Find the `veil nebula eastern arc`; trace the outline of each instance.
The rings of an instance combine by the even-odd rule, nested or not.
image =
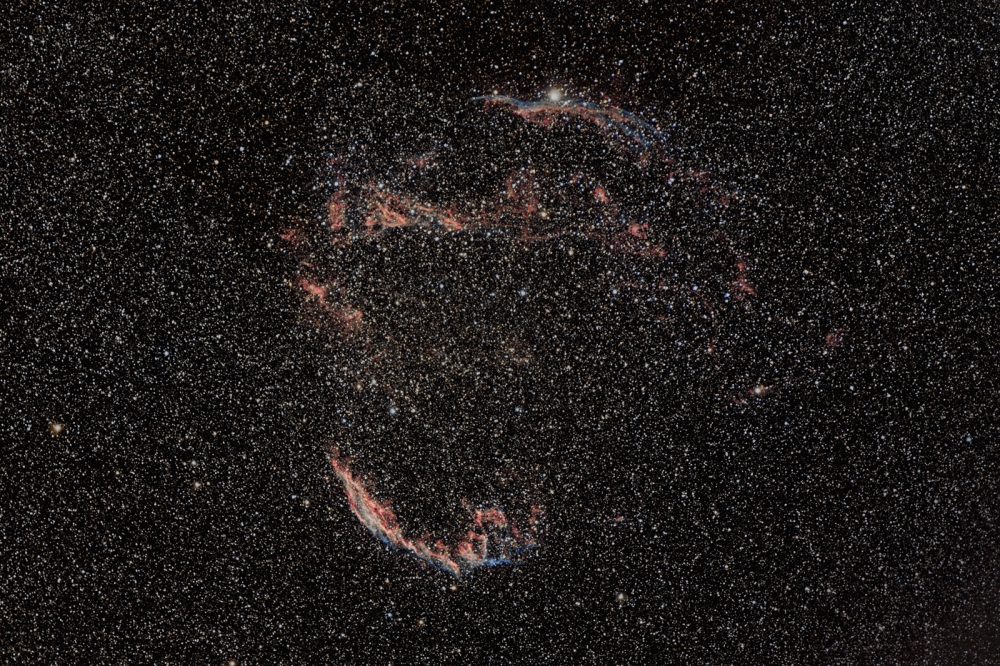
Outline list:
[[[458,578],[479,567],[513,563],[515,559],[529,549],[536,546],[535,533],[539,525],[541,507],[533,506],[527,528],[523,531],[510,521],[502,510],[496,507],[471,510],[471,521],[464,537],[456,543],[448,543],[440,539],[433,541],[423,538],[411,538],[405,534],[390,503],[377,501],[365,486],[354,474],[347,463],[334,451],[330,459],[335,473],[342,483],[351,509],[360,522],[375,536],[391,547],[410,553],[427,563]]]
[[[388,413],[428,411],[439,421],[443,403],[461,424],[478,408],[458,403],[480,400],[501,382],[536,381],[530,372],[564,373],[564,341],[549,330],[550,307],[528,315],[520,333],[507,324],[529,299],[526,288],[518,287],[510,252],[523,251],[542,263],[557,249],[572,262],[575,248],[594,253],[606,268],[596,272],[588,293],[629,293],[649,322],[637,339],[644,343],[657,328],[682,327],[680,311],[691,321],[684,338],[703,356],[715,354],[715,313],[705,286],[742,296],[752,292],[743,261],[717,232],[710,240],[730,269],[728,277],[713,266],[715,285],[688,284],[674,234],[662,211],[681,198],[704,210],[723,210],[731,196],[701,171],[684,166],[672,157],[666,134],[630,112],[581,100],[525,102],[504,95],[474,98],[478,114],[543,142],[525,159],[515,140],[500,160],[465,167],[447,140],[397,160],[391,168],[358,165],[347,158],[331,158],[331,190],[322,222],[290,228],[281,236],[301,259],[297,285],[307,317],[343,351],[343,374],[358,392],[389,403]],[[529,502],[511,514],[501,501],[482,496],[462,504],[467,527],[442,537],[414,537],[388,501],[379,501],[340,452],[344,448],[336,442],[329,459],[355,517],[370,533],[392,547],[459,578],[480,567],[513,563],[537,546],[544,509],[539,502]],[[591,151],[577,160],[552,154],[545,141],[559,141]],[[476,269],[460,268],[468,254],[487,256]],[[386,266],[384,256],[396,252],[400,262]],[[455,394],[449,401],[431,395],[435,391]],[[482,177],[470,185],[467,172],[474,170]],[[428,378],[422,392],[413,377]],[[488,283],[511,286],[509,294]],[[528,487],[519,496],[532,496]]]

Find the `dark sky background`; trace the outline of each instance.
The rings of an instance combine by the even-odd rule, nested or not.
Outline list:
[[[53,664],[546,663],[996,663],[1000,658],[1000,463],[997,271],[998,12],[981,3],[881,3],[878,7],[709,2],[693,5],[552,2],[530,10],[511,3],[219,3],[17,4],[0,23],[0,634],[0,662]],[[672,123],[678,152],[741,195],[726,214],[752,264],[756,295],[752,314],[726,322],[733,351],[719,382],[694,385],[689,364],[641,418],[591,392],[583,409],[615,424],[613,434],[557,410],[545,483],[527,489],[551,497],[539,548],[517,566],[481,570],[459,582],[381,544],[357,523],[325,458],[344,397],[329,385],[329,356],[290,284],[300,267],[278,238],[294,220],[314,220],[324,212],[329,157],[342,152],[389,154],[439,109],[446,116],[485,92],[535,100],[552,86]],[[577,312],[601,315],[584,284]],[[594,380],[608,386],[620,378],[595,369]],[[776,388],[751,398],[758,382]]]

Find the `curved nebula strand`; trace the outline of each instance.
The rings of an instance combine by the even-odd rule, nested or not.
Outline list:
[[[378,502],[346,463],[334,452],[330,459],[334,471],[343,484],[350,508],[358,519],[372,534],[391,547],[411,553],[428,564],[459,578],[479,567],[513,563],[518,555],[537,545],[534,534],[538,527],[541,508],[533,505],[526,530],[518,529],[500,508],[474,509],[465,537],[461,541],[451,544],[439,539],[430,544],[426,539],[408,537],[404,532],[389,502]]]
[[[559,101],[525,101],[504,95],[490,95],[474,98],[473,101],[480,101],[489,106],[499,106],[508,108],[516,115],[533,124],[548,128],[553,126],[562,118],[576,118],[590,123],[606,133],[617,131],[639,146],[644,151],[649,149],[665,138],[665,134],[634,114],[614,106],[602,106],[584,100],[570,99]]]

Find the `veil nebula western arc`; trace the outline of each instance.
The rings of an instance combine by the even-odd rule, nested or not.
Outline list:
[[[282,236],[300,260],[295,281],[305,318],[327,343],[330,371],[345,394],[329,460],[354,514],[366,529],[385,543],[459,578],[482,566],[515,563],[537,549],[545,510],[565,494],[552,472],[557,451],[569,456],[584,438],[609,426],[599,414],[601,402],[612,400],[633,410],[637,421],[670,407],[678,387],[718,377],[720,310],[745,307],[755,294],[748,262],[718,222],[735,194],[677,155],[668,131],[623,109],[576,99],[527,102],[496,94],[473,99],[442,126],[394,149],[348,150],[329,159],[329,196],[321,220],[292,226]]]

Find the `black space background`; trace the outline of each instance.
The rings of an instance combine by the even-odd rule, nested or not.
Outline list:
[[[549,3],[532,10],[505,4],[221,3],[16,5],[0,21],[0,601],[0,662],[57,664],[542,663],[995,663],[1000,660],[1000,580],[997,281],[998,18],[986,3],[934,3],[803,9],[771,3],[704,2],[683,6]],[[684,145],[718,178],[753,196],[738,212],[757,229],[752,244],[759,298],[785,318],[807,310],[823,330],[844,329],[844,344],[818,377],[737,410],[708,399],[670,421],[671,444],[654,456],[602,451],[575,456],[564,472],[564,507],[549,523],[541,551],[521,566],[480,572],[459,584],[379,545],[351,517],[339,487],[324,477],[331,401],[288,284],[297,264],[274,243],[291,218],[316,216],[324,201],[313,187],[332,150],[370,110],[358,102],[369,89],[435,96],[446,106],[495,89],[529,99],[555,84],[644,113],[670,113],[685,128]],[[780,325],[762,332],[762,348],[788,349]],[[47,432],[54,420],[67,425],[59,437]]]

